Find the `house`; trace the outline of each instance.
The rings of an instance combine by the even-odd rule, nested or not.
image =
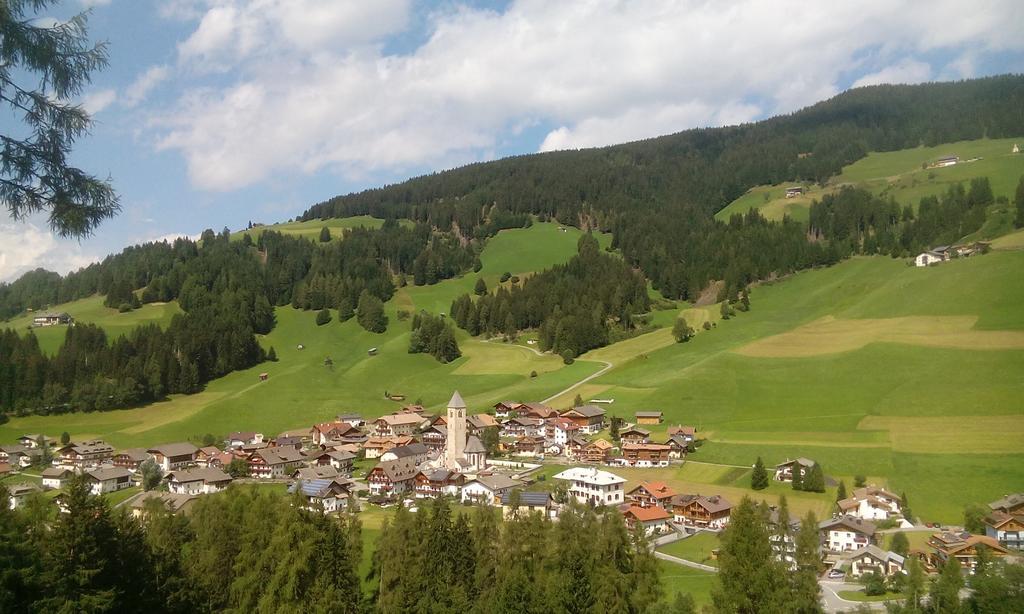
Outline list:
[[[459,496],[461,488],[465,482],[465,478],[461,473],[444,468],[419,471],[414,478],[414,492],[416,498],[436,498],[442,496]]]
[[[886,520],[890,518],[902,517],[902,500],[899,496],[884,489],[871,486],[854,489],[851,497],[838,501],[837,505],[841,514],[847,515],[866,520]]]
[[[58,449],[53,464],[57,466],[62,466],[70,468],[81,468],[95,466],[112,457],[114,448],[97,439],[89,442],[71,443]]]
[[[298,468],[293,471],[290,477],[294,480],[333,479],[338,478],[345,478],[336,468],[328,464],[320,465]]]
[[[497,403],[493,406],[495,411],[494,416],[499,419],[505,419],[516,416],[518,408],[522,405],[520,403],[512,401],[502,401]]]
[[[346,422],[354,427],[359,428],[364,427],[365,421],[361,416],[357,414],[350,413],[337,416],[335,420],[342,422]]]
[[[500,428],[500,424],[496,421],[494,417],[485,413],[466,416],[468,432],[472,434],[478,434],[485,429],[490,428]]]
[[[254,478],[266,479],[283,478],[291,474],[293,470],[303,463],[305,458],[299,451],[289,448],[264,448],[254,452],[248,459],[250,476]]]
[[[669,437],[664,443],[665,445],[669,446],[669,460],[685,458],[692,444],[692,440],[688,442],[682,434],[676,434]]]
[[[1010,514],[1000,510],[996,510],[990,513],[984,520],[986,526],[985,535],[994,539],[1004,548],[1016,551],[1024,550],[1024,511],[1014,514]]]
[[[413,436],[404,436],[378,437],[372,437],[368,438],[363,447],[365,458],[370,459],[378,458],[387,451],[395,447],[409,444],[414,442]]]
[[[731,503],[720,495],[704,496],[697,494],[683,494],[672,497],[672,507],[673,521],[691,533],[700,530],[719,531],[728,525],[731,513]]]
[[[635,413],[636,424],[656,425],[662,423],[663,419],[663,412],[657,411],[639,411]]]
[[[683,441],[689,443],[693,442],[695,438],[696,428],[691,426],[686,426],[679,425],[675,426],[670,426],[667,431],[668,436],[671,438],[678,436],[682,437]]]
[[[348,422],[340,421],[334,421],[314,425],[310,430],[311,441],[315,445],[322,445],[329,441],[338,440],[357,434],[361,434],[358,428]]]
[[[956,165],[960,160],[957,155],[948,155],[938,159],[935,163],[932,164],[932,167],[946,167]]]
[[[947,531],[933,534],[928,541],[928,545],[931,550],[931,562],[934,567],[941,568],[950,557],[954,557],[968,573],[973,573],[977,565],[977,560],[980,547],[986,547],[993,557],[1004,557],[1010,552],[994,538],[987,535],[976,535],[963,531]]]
[[[799,466],[800,475],[803,479],[814,465],[814,461],[803,457],[793,460],[788,460],[780,464],[776,465],[774,479],[778,481],[791,482],[793,478],[793,474]]]
[[[192,506],[198,499],[197,495],[179,494],[161,491],[147,491],[134,498],[130,504],[131,512],[135,518],[142,518],[151,506],[158,506],[163,507],[173,514],[182,513],[188,513]]]
[[[932,250],[921,253],[915,257],[914,261],[915,267],[925,267],[946,261],[947,259],[946,255]]]
[[[624,502],[624,487],[626,480],[612,473],[594,468],[577,467],[565,470],[554,476],[554,479],[565,480],[568,484],[568,494],[576,499],[579,503],[599,505],[618,505]]]
[[[594,405],[585,405],[565,411],[560,416],[570,419],[578,425],[581,433],[590,434],[594,434],[600,431],[604,426],[605,409]]]
[[[793,186],[791,187],[787,187],[785,191],[785,198],[789,199],[797,197],[803,195],[805,189],[801,186]]]
[[[499,474],[493,475],[480,475],[464,484],[461,491],[461,503],[472,503],[491,506],[500,504],[504,494],[514,488],[523,486],[524,482]]]
[[[57,445],[57,440],[48,436],[37,434],[24,434],[18,438],[18,443],[27,448],[40,448],[40,439],[46,442],[46,444],[52,447]]]
[[[572,420],[564,417],[560,417],[547,420],[544,426],[544,435],[545,443],[552,444],[556,444],[560,446],[565,445],[572,436],[580,432],[580,428],[578,424]]]
[[[575,435],[571,437],[563,448],[564,455],[571,459],[579,459],[584,448],[588,445],[589,441],[585,436],[579,435]]]
[[[632,505],[627,508],[623,514],[627,526],[630,530],[634,530],[638,524],[649,535],[658,535],[666,533],[672,530],[669,524],[673,517],[669,512],[660,506],[644,507]]]
[[[218,458],[222,454],[221,450],[214,446],[205,446],[198,449],[196,454],[195,461],[196,465],[202,467],[212,466],[211,464],[214,459]]]
[[[500,432],[501,436],[511,438],[525,436],[543,436],[543,432],[544,428],[542,419],[523,417],[514,417],[506,420],[502,423]]]
[[[406,445],[394,447],[380,456],[381,461],[390,461],[404,459],[409,459],[417,466],[427,461],[429,457],[429,449],[423,444],[419,442],[414,442]]]
[[[35,484],[16,484],[7,487],[8,495],[8,502],[9,509],[17,509],[23,506],[28,496],[40,490]]]
[[[876,528],[874,524],[868,521],[848,516],[843,516],[838,518],[830,519],[819,523],[819,530],[822,534],[822,543],[825,550],[836,553],[858,550],[876,542]]]
[[[552,518],[556,517],[556,508],[549,492],[531,492],[516,490],[510,490],[503,493],[501,499],[503,519],[537,513],[543,517]],[[518,502],[514,502],[514,493],[518,493]]]
[[[620,431],[619,435],[621,444],[638,444],[649,443],[651,433],[649,430],[636,426]]]
[[[786,518],[781,518],[778,507],[772,506],[769,512],[768,525],[769,533],[768,537],[771,548],[775,555],[776,560],[781,561],[791,572],[797,568],[796,559],[796,536],[801,526],[801,522],[799,518],[791,514]],[[786,531],[782,531],[782,522],[787,523]]]
[[[418,413],[400,413],[383,416],[374,421],[374,431],[376,435],[380,437],[402,435],[412,435],[423,420],[423,419]]]
[[[184,468],[194,463],[198,449],[193,444],[186,442],[167,444],[148,449],[147,452],[152,456],[154,461],[161,469],[165,473],[178,469]]]
[[[906,574],[905,566],[906,564],[905,557],[874,545],[869,545],[863,548],[850,552],[842,557],[836,567],[848,570],[847,577],[858,578],[867,574],[876,573],[887,578],[897,574]]]
[[[247,445],[254,444],[262,444],[264,440],[264,436],[262,433],[250,432],[232,432],[226,438],[225,443],[228,448],[240,448]]]
[[[68,314],[64,312],[58,313],[49,313],[38,315],[33,318],[33,326],[38,327],[43,327],[61,325],[69,325],[73,323],[74,319]]]
[[[142,463],[150,458],[150,454],[144,448],[130,448],[118,452],[111,457],[111,461],[115,467],[122,467],[134,471],[138,470]]]
[[[409,458],[398,460],[381,462],[369,471],[366,478],[371,495],[384,496],[395,496],[410,491],[414,488],[414,479],[417,472],[416,466]]]
[[[92,494],[99,495],[132,487],[134,484],[131,471],[122,467],[105,466],[85,472],[85,477],[86,483],[89,484]]]
[[[50,467],[42,471],[42,485],[44,489],[61,489],[69,479],[76,474],[71,470],[63,467]]]
[[[312,511],[318,511],[324,514],[334,513],[342,510],[347,506],[351,496],[351,482],[342,482],[332,479],[313,479],[309,480],[298,480],[289,486],[288,492],[293,494],[299,492],[305,501],[303,508]]]
[[[28,467],[34,463],[41,455],[41,450],[31,448],[20,444],[0,447],[0,462],[5,462],[9,464],[13,467],[24,468]]]
[[[216,493],[228,487],[233,478],[220,469],[211,467],[171,471],[166,478],[169,493],[195,495]]]
[[[1003,497],[988,504],[989,508],[994,511],[1001,511],[1008,514],[1024,514],[1024,493],[1015,493]]]
[[[321,455],[319,461],[328,463],[326,464],[335,469],[338,473],[348,476],[352,474],[354,462],[357,456],[354,453],[342,450],[332,450]]]
[[[675,491],[663,482],[657,481],[648,481],[640,484],[626,493],[626,499],[635,506],[644,507],[660,506],[667,510],[672,509],[672,498],[677,495]]]
[[[545,420],[549,418],[553,418],[558,416],[558,411],[541,403],[534,403],[530,402],[520,404],[516,411],[520,417],[531,418]]]
[[[434,452],[440,452],[445,446],[447,439],[447,427],[439,424],[434,424],[423,430],[421,434],[421,442],[430,450]]]
[[[599,439],[590,442],[580,450],[579,457],[581,461],[589,463],[603,463],[607,461],[613,447],[611,443],[603,439]]]
[[[521,456],[534,457],[543,455],[545,450],[545,443],[544,438],[528,436],[523,436],[516,439],[513,445],[514,455]]]
[[[629,466],[638,467],[667,467],[669,464],[669,456],[670,446],[662,444],[639,443],[641,444],[624,444],[621,446],[622,454],[622,461]]]

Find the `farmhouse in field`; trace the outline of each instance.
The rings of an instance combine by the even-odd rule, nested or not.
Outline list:
[[[778,481],[791,482],[795,471],[799,471],[799,475],[803,478],[807,476],[807,474],[814,465],[815,461],[802,457],[784,462],[776,465],[774,479]]]
[[[38,327],[43,327],[61,325],[68,325],[73,324],[74,320],[70,315],[64,312],[59,313],[50,313],[38,315],[33,318],[33,326]]]
[[[568,482],[568,494],[576,499],[581,504],[608,505],[617,505],[624,502],[624,485],[626,480],[612,473],[594,468],[575,467],[555,475],[554,479],[562,480]]]
[[[676,425],[668,427],[667,433],[669,438],[680,437],[687,443],[693,442],[695,438],[696,428],[691,426]]]
[[[663,413],[659,411],[638,411],[635,415],[637,424],[655,425],[660,424],[663,420]]]
[[[731,514],[731,503],[720,495],[704,496],[697,494],[683,494],[672,497],[672,513],[676,524],[680,525],[688,532],[695,532],[699,530],[711,530],[715,531],[723,529],[728,525]]]
[[[959,163],[960,159],[958,155],[951,154],[940,158],[933,163],[930,167],[937,168],[946,167],[955,165]]]
[[[786,198],[795,198],[798,196],[803,196],[804,192],[803,186],[796,185],[786,189]]]

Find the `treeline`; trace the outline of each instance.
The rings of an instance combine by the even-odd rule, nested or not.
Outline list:
[[[482,613],[501,612],[648,612],[661,597],[658,567],[643,538],[627,533],[618,510],[570,508],[555,523],[529,514],[499,524],[493,508],[481,507],[472,515],[453,515],[445,499],[423,506],[414,514],[400,506],[380,531],[364,593],[359,571],[363,555],[362,529],[357,515],[327,516],[303,509],[300,500],[259,489],[229,488],[225,493],[199,498],[189,515],[171,515],[157,500],[150,503],[141,522],[123,510],[111,510],[103,498],[90,495],[81,478],[74,479],[66,490],[67,512],[52,517],[53,503],[40,495],[30,496],[22,509],[0,508],[0,612],[306,612],[323,613],[394,612]],[[6,488],[0,484],[0,494],[6,502]]]
[[[578,254],[565,264],[555,266],[510,287],[500,286],[495,292],[481,296],[475,301],[466,293],[453,301],[450,313],[457,325],[473,335],[486,334],[513,337],[521,330],[538,328],[539,336],[538,344],[543,352],[550,350],[569,360],[591,349],[606,345],[613,330],[630,331],[636,327],[635,316],[651,310],[644,277],[618,257],[601,253],[596,238],[587,233],[578,241]]]
[[[763,278],[764,267],[778,267],[778,273],[826,262],[834,255],[807,246],[800,224],[788,229],[769,224],[752,226],[742,238],[711,219],[712,215],[753,186],[800,180],[821,182],[871,151],[884,151],[970,139],[1017,136],[1024,130],[1024,76],[1009,75],[957,82],[914,85],[882,85],[855,89],[792,114],[740,126],[690,130],[673,135],[604,148],[520,156],[419,177],[394,185],[338,197],[316,205],[303,214],[302,220],[369,214],[381,217],[404,217],[473,238],[496,208],[511,215],[531,214],[581,227],[614,232],[615,244],[631,264],[638,265],[665,295],[673,299],[693,297],[711,279]],[[756,248],[746,246],[749,238],[760,239]]]
[[[440,316],[435,316],[425,311],[421,311],[413,316],[411,327],[412,332],[410,338],[408,353],[428,353],[442,363],[447,363],[459,358],[461,354],[451,325],[448,320]]]
[[[880,197],[860,188],[844,187],[837,193],[825,195],[820,201],[813,201],[810,210],[809,230],[814,236],[827,239],[842,253],[887,254],[895,256],[908,256],[941,244],[950,244],[980,229],[985,222],[986,208],[995,201],[988,177],[971,179],[968,189],[961,183],[952,184],[941,197],[929,196],[921,198],[916,212],[908,205],[901,207],[893,200]]]

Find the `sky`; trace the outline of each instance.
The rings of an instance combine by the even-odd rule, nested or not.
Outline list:
[[[88,9],[90,37],[109,42],[109,67],[95,74],[79,100],[95,119],[91,135],[77,142],[72,163],[96,175],[111,178],[123,211],[84,240],[60,240],[51,234],[43,217],[16,223],[0,210],[0,282],[39,267],[65,273],[139,242],[288,219],[330,197],[469,163],[517,154],[600,146],[676,132],[692,127],[730,125],[790,112],[855,86],[957,79],[1024,71],[1024,3],[1019,0],[933,1],[867,0],[825,2],[778,0],[558,0],[412,2],[403,0],[65,0],[38,17],[58,20]],[[18,120],[0,110],[0,131]]]

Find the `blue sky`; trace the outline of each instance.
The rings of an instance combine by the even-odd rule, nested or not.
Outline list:
[[[725,2],[650,0],[639,2],[458,2],[303,0],[67,0],[42,17],[61,18],[90,7],[90,35],[110,43],[110,67],[96,75],[81,99],[96,121],[92,135],[78,143],[73,162],[98,175],[110,175],[122,201],[123,213],[83,241],[62,241],[50,236],[42,219],[16,224],[0,213],[0,282],[37,266],[65,272],[136,242],[203,231],[292,218],[311,204],[332,196],[478,160],[553,149],[597,146],[674,132],[691,127],[731,124],[791,111],[857,85],[955,79],[1024,70],[1024,3],[1013,0],[977,2],[966,12],[961,2],[938,0],[928,3],[869,0],[853,2]]]

